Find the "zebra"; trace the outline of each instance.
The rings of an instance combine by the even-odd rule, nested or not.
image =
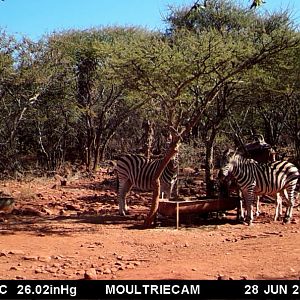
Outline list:
[[[151,184],[155,173],[162,159],[147,160],[144,156],[132,154],[128,154],[119,158],[117,162],[116,169],[117,173],[118,181],[117,199],[119,204],[119,215],[125,216],[128,212],[126,200],[126,196],[132,187],[135,187],[140,190],[145,191],[152,191],[152,187]],[[162,174],[160,179],[161,187],[161,193],[165,193],[165,198],[169,199],[171,195],[174,185],[177,179],[178,163],[178,155],[172,158],[164,170]]]
[[[284,222],[289,222],[291,218],[295,199],[295,190],[299,176],[299,171],[295,165],[286,161],[279,161],[264,163],[259,163],[252,159],[248,159],[243,157],[239,154],[232,150],[226,150],[224,153],[220,163],[220,170],[219,175],[221,178],[230,175],[235,178],[245,200],[247,213],[246,220],[250,226],[253,220],[253,203],[257,195],[266,195],[275,196],[277,202],[275,218],[276,220],[281,209],[281,199],[278,195],[278,193],[288,200],[288,206],[286,210]]]

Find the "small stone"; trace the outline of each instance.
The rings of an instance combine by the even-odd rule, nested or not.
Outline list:
[[[42,262],[50,262],[51,261],[51,257],[50,256],[47,256],[43,257],[38,257],[38,260]]]
[[[53,215],[52,209],[51,211],[49,208],[47,208],[43,207],[41,210],[42,212],[47,214],[48,215]]]
[[[52,267],[56,268],[60,268],[60,264],[58,263],[54,263],[53,262]]]
[[[36,268],[34,272],[37,274],[44,273],[47,272],[41,268],[37,268],[37,270]]]
[[[3,249],[0,253],[0,257],[4,256],[5,258],[8,254],[8,252],[4,250]]]
[[[53,258],[57,260],[62,260],[63,258],[63,256],[61,255],[58,255],[50,257]]]
[[[78,276],[84,276],[85,272],[84,270],[77,270],[75,274]]]
[[[103,274],[111,274],[112,272],[112,270],[108,268],[107,268],[103,270]]]
[[[67,210],[71,210],[80,211],[80,206],[79,205],[67,204],[66,203],[65,207]]]
[[[30,207],[26,207],[22,212],[23,215],[36,216],[43,216],[43,213],[37,209]]]
[[[219,274],[217,278],[217,280],[228,280],[228,276],[220,274]]]
[[[59,211],[59,215],[65,215],[66,214],[65,210],[62,209]]]
[[[129,269],[133,269],[136,267],[131,263],[130,263],[126,265],[126,268]]]
[[[95,268],[91,268],[87,270],[86,270],[84,274],[84,279],[89,280],[95,280],[97,279],[97,275],[96,270]]]
[[[114,273],[118,271],[119,269],[116,267],[112,267],[111,270],[112,273]]]
[[[38,260],[38,256],[24,256],[23,259],[26,260],[33,261],[37,261]]]
[[[57,272],[57,269],[49,267],[46,267],[45,271],[47,271],[49,273],[53,274]]]

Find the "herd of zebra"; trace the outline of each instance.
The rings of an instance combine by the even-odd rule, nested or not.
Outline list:
[[[246,221],[250,226],[253,221],[253,206],[255,198],[261,195],[267,195],[275,197],[277,203],[275,216],[275,220],[277,220],[282,210],[282,196],[286,199],[288,204],[285,215],[284,221],[288,222],[291,220],[293,208],[295,203],[295,191],[299,175],[299,171],[295,165],[287,161],[276,161],[265,163],[260,163],[252,159],[245,158],[236,151],[228,150],[223,153],[220,163],[219,180],[225,180],[230,177],[235,179],[240,190],[246,207]],[[143,191],[152,191],[151,184],[154,174],[162,159],[147,160],[144,156],[127,154],[120,158],[117,162],[116,168],[118,180],[118,194],[117,198],[119,205],[119,214],[125,216],[128,212],[126,200],[126,196],[132,187],[136,188]],[[175,158],[171,159],[162,174],[160,179],[161,185],[161,192],[165,193],[165,197],[169,199],[174,185],[177,179],[178,163],[178,155]]]

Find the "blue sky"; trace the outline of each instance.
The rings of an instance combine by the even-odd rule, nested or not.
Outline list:
[[[45,34],[68,29],[84,29],[112,25],[135,25],[145,27],[149,29],[164,29],[163,16],[166,16],[168,12],[168,5],[192,5],[196,0],[5,0],[0,2],[0,28],[18,37],[23,36],[36,40]],[[298,25],[300,22],[300,0],[266,0],[262,9],[270,11],[288,8],[292,11],[292,15]],[[236,0],[246,5],[250,5],[252,0]]]

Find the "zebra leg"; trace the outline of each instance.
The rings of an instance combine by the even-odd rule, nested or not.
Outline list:
[[[160,193],[163,194],[163,198],[166,199],[170,200],[174,186],[176,181],[170,182],[172,183],[166,183],[161,181],[161,188]]]
[[[121,216],[125,216],[128,212],[127,204],[126,200],[126,196],[129,190],[131,189],[132,185],[129,179],[125,180],[127,181],[120,182],[119,188],[118,191],[119,212],[119,213]]]
[[[294,191],[295,187],[294,186],[290,186],[285,190],[284,191],[285,196],[287,196],[288,202],[288,206],[286,210],[284,221],[286,223],[290,223],[291,218],[295,200],[294,195]]]
[[[282,213],[282,198],[280,194],[281,193],[276,193],[276,208],[275,212],[274,221],[278,221],[277,220],[281,219]]]
[[[161,182],[160,193],[160,198],[167,199],[169,200],[170,198],[171,193],[170,189],[170,185],[168,185],[164,183]]]
[[[245,200],[246,208],[246,213],[247,213],[246,217],[246,221],[250,227],[251,224],[252,226],[253,220],[253,206],[254,198],[255,198],[254,194],[252,190],[247,190],[249,191],[243,192],[243,196]]]
[[[257,218],[260,214],[260,196],[257,196],[257,197],[256,201],[257,199],[256,204],[256,213],[255,214]]]
[[[242,197],[241,198],[239,202],[239,205],[237,209],[237,219],[239,222],[243,222],[245,220],[244,209],[243,204],[244,204],[243,200],[244,201]]]

